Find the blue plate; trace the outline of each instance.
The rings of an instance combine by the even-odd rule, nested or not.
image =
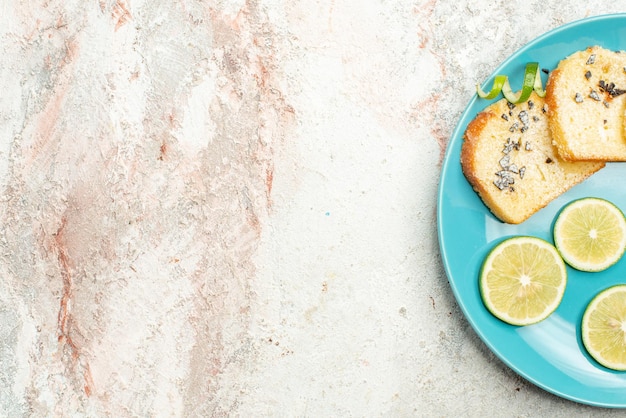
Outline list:
[[[600,273],[583,273],[568,267],[568,284],[561,304],[551,316],[538,324],[522,327],[508,325],[493,317],[486,309],[481,300],[478,287],[478,276],[481,263],[491,248],[505,237],[516,235],[532,235],[552,242],[551,228],[556,214],[567,203],[580,197],[595,196],[610,200],[622,209],[626,211],[626,196],[624,185],[626,174],[626,163],[611,163],[585,181],[565,193],[520,225],[508,225],[497,220],[484,205],[462,174],[460,163],[460,153],[463,134],[467,125],[489,102],[475,96],[467,106],[449,142],[441,174],[438,198],[438,229],[441,254],[451,287],[461,309],[476,332],[491,350],[511,368],[530,382],[552,393],[577,402],[604,407],[626,408],[626,372],[616,372],[603,367],[594,361],[586,352],[581,341],[580,324],[585,307],[599,291],[618,283],[626,283],[626,257],[615,265]],[[513,89],[522,87],[514,85],[516,80],[522,82],[526,62],[537,61],[542,68],[554,69],[559,60],[576,51],[596,44],[612,50],[626,50],[626,13],[593,17],[568,24],[545,34],[531,42],[507,59],[493,74],[509,74]],[[491,88],[492,78],[482,87],[486,90]]]

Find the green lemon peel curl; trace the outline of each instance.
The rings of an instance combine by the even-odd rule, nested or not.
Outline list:
[[[522,103],[528,100],[533,91],[540,97],[544,98],[546,93],[543,87],[540,72],[539,66],[537,62],[531,62],[526,65],[522,89],[516,93],[511,89],[507,75],[496,75],[494,79],[493,86],[489,92],[485,92],[476,84],[477,93],[479,97],[490,100],[496,97],[500,92],[510,102],[514,104]]]

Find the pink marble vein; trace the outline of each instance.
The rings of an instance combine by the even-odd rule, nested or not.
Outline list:
[[[0,373],[10,392],[1,410],[37,416],[226,416],[236,408],[238,394],[247,388],[235,378],[255,361],[255,346],[248,332],[255,266],[252,262],[264,221],[272,206],[273,154],[293,124],[294,114],[280,90],[281,39],[261,6],[248,0],[235,10],[191,1],[101,1],[97,4],[50,1],[43,5],[5,5],[18,23],[10,36],[12,44],[6,62],[23,64],[15,75],[20,87],[15,107],[22,120],[15,124],[2,200],[2,289],[7,291],[1,306],[14,321],[6,362],[13,365]]]

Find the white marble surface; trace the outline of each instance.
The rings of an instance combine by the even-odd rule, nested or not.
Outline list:
[[[0,1],[0,417],[411,416],[621,416],[620,411],[598,409],[567,401],[540,390],[511,371],[479,340],[458,309],[440,262],[436,232],[436,195],[441,161],[449,136],[475,85],[515,50],[542,33],[575,19],[625,10],[626,1],[566,4],[561,1],[461,1],[99,0]]]

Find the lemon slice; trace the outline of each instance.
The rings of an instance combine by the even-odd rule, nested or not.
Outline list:
[[[527,325],[536,323],[548,317],[560,304],[566,287],[567,275],[565,264],[554,246],[546,241],[535,237],[519,236],[507,239],[494,247],[484,260],[481,270],[479,282],[481,297],[488,310],[496,317],[507,323],[515,325]]]
[[[556,247],[565,261],[574,268],[582,271],[595,272],[604,270],[616,263],[622,256],[626,247],[626,220],[620,209],[606,200],[598,198],[582,198],[574,201],[565,206],[558,215],[554,227],[554,239]]]
[[[589,304],[584,313],[581,327],[583,344],[590,355],[598,362],[606,367],[616,370],[626,370],[626,285],[622,284],[613,286],[599,293]]]

